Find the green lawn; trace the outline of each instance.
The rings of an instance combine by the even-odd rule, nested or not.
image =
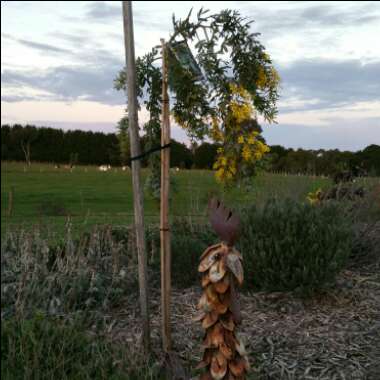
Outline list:
[[[16,226],[28,227],[41,223],[59,231],[67,224],[69,214],[71,223],[79,230],[86,229],[95,224],[129,224],[133,217],[133,206],[131,174],[115,167],[110,172],[100,172],[96,166],[78,166],[71,172],[66,169],[56,169],[50,164],[33,163],[31,167],[26,167],[24,163],[2,162],[1,167],[1,220],[2,230]],[[250,189],[233,188],[226,191],[215,181],[213,172],[204,170],[181,170],[177,172],[172,168],[174,183],[170,213],[174,216],[191,215],[195,218],[204,216],[207,201],[211,193],[215,193],[224,198],[227,204],[234,207],[253,202],[260,203],[270,197],[292,197],[303,201],[308,192],[329,185],[330,179],[318,177],[270,174],[263,173],[252,180],[252,185]],[[159,215],[159,206],[155,200],[145,194],[145,216],[147,222],[157,222]],[[14,189],[13,216],[7,217],[8,198],[11,187]],[[143,177],[147,176],[147,171],[143,170]]]

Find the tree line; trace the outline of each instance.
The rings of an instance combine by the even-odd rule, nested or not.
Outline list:
[[[15,124],[15,125],[1,125],[1,160],[24,161],[29,164],[31,161],[48,162],[59,164],[74,164],[98,165],[107,164],[115,166],[128,164],[128,158],[124,151],[122,155],[120,147],[121,142],[118,134],[75,130],[64,131],[60,129]],[[358,175],[380,176],[380,146],[373,144],[360,151],[355,152],[334,150],[311,150],[286,148],[276,145],[270,147],[270,152],[266,155],[261,164],[263,170],[296,174],[333,175],[339,171],[348,170]],[[211,169],[216,159],[218,144],[205,142],[199,144],[194,143],[190,148],[172,139],[171,144],[171,167]],[[143,151],[146,144],[144,135],[141,142]],[[147,158],[142,161],[143,166],[147,166]]]

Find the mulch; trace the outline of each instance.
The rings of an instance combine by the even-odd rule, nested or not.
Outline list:
[[[302,299],[291,293],[275,292],[259,292],[240,295],[243,322],[239,329],[239,336],[244,342],[249,353],[252,370],[249,378],[262,380],[266,379],[287,380],[295,379],[316,380],[340,379],[345,380],[380,380],[380,260],[367,266],[343,271],[338,277],[335,287],[308,299]],[[187,369],[194,368],[201,356],[201,344],[203,333],[200,323],[192,321],[201,292],[200,286],[182,290],[173,290],[172,299],[172,335],[174,352]],[[141,351],[138,303],[136,297],[129,297],[125,308],[112,315],[115,319],[109,329],[109,335],[112,339],[137,350]],[[160,335],[160,308],[159,289],[152,289],[150,302],[151,308],[152,347],[159,361],[163,362]],[[197,372],[190,369],[191,375],[196,376]]]

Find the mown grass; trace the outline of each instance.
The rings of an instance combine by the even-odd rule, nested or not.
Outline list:
[[[25,228],[35,225],[45,224],[56,231],[64,231],[68,217],[78,233],[97,224],[127,225],[133,221],[133,203],[131,174],[115,167],[110,172],[100,172],[96,166],[78,166],[72,171],[63,168],[55,169],[53,164],[32,163],[31,167],[27,167],[24,163],[2,162],[1,169],[1,222],[2,230],[18,226]],[[253,179],[250,188],[232,188],[225,190],[216,182],[212,171],[202,170],[171,170],[174,181],[170,213],[172,217],[190,215],[196,218],[204,218],[207,201],[211,194],[216,194],[226,201],[232,207],[253,203],[260,204],[269,198],[276,197],[280,198],[289,197],[299,200],[304,200],[308,192],[327,187],[331,183],[328,178],[305,176],[270,174],[263,173]],[[146,193],[144,202],[146,223],[157,222],[159,217],[159,204]],[[7,217],[9,191],[14,188],[13,216]],[[148,174],[148,170],[142,170],[143,181]]]

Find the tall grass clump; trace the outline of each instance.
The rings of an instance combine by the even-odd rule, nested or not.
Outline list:
[[[264,206],[260,208],[254,206],[242,211],[242,231],[239,246],[244,258],[246,274],[246,283],[250,288],[274,291],[298,291],[302,293],[309,293],[319,289],[332,282],[349,257],[351,248],[351,232],[349,219],[342,213],[338,204],[330,202],[324,205],[315,206],[305,203],[300,203],[293,200],[277,200],[273,199],[266,202]]]

